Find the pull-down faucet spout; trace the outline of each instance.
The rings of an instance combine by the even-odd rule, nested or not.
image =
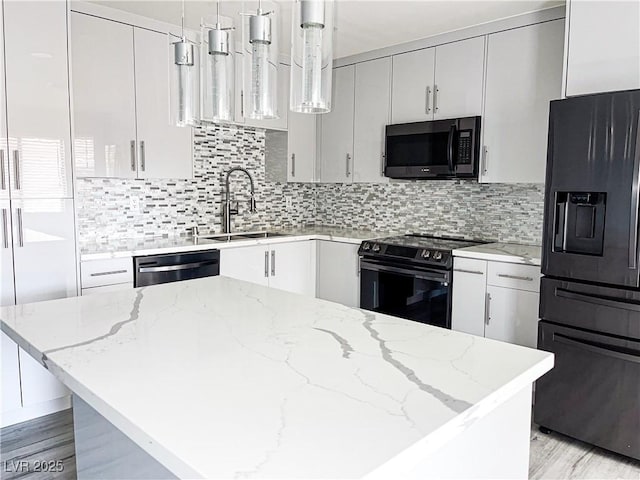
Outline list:
[[[227,171],[225,182],[225,201],[223,207],[223,221],[224,233],[231,233],[231,216],[238,213],[238,209],[232,209],[231,203],[230,186],[230,178],[231,174],[237,171],[242,172],[250,179],[250,191],[249,212],[254,213],[256,212],[256,207],[254,183],[253,179],[250,173],[247,169],[240,167],[233,167]]]

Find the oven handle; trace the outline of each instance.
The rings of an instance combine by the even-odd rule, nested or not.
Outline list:
[[[361,265],[360,263],[361,270],[365,269],[378,272],[383,272],[396,273],[411,276],[422,279],[436,281],[442,283],[449,283],[449,277],[448,273],[439,273],[431,272],[415,269],[407,269],[385,265],[377,264],[361,260]]]
[[[165,266],[147,267],[139,267],[138,270],[139,273],[153,273],[174,271],[194,269],[218,264],[218,260],[214,260],[208,261],[189,263],[169,265]]]
[[[588,341],[576,338],[574,338],[558,333],[553,333],[553,339],[554,341],[579,348],[622,360],[636,363],[640,363],[640,356],[632,353],[627,353],[612,349],[606,348],[606,346],[602,346],[596,345]]]

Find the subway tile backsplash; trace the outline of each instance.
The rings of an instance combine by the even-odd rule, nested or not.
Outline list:
[[[224,187],[224,172],[235,165],[247,168],[254,177],[258,211],[254,215],[248,212],[249,180],[236,172],[231,181],[232,199],[240,201],[240,214],[233,219],[235,230],[292,228],[313,225],[323,225],[385,231],[406,231],[456,235],[473,238],[523,243],[541,243],[544,187],[540,185],[481,184],[467,181],[395,181],[386,184],[299,184],[270,181],[279,176],[265,173],[265,134],[264,130],[232,126],[196,128],[194,151],[194,179],[187,180],[78,179],[76,194],[80,243],[107,242],[111,239],[123,238],[184,235],[195,224],[204,232],[221,232],[221,205]]]

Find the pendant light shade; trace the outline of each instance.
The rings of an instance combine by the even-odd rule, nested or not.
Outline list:
[[[170,90],[170,106],[171,124],[182,126],[197,125],[199,118],[199,57],[196,45],[186,37],[184,27],[184,0],[182,4],[182,24],[181,37],[176,41],[174,36],[170,35],[170,63],[171,67],[169,84]]]
[[[235,78],[235,57],[232,20],[228,18],[220,16],[219,11],[214,19],[203,18],[201,23],[202,53],[202,119],[206,121],[219,122],[229,122],[234,120]]]
[[[292,33],[290,105],[291,110],[296,112],[317,114],[326,113],[331,110],[332,69],[333,55],[333,0],[296,0],[292,14]]]
[[[277,102],[278,94],[278,55],[277,32],[277,13],[275,4],[268,4],[269,10],[263,10],[263,2],[259,2],[258,10],[254,13],[244,15],[243,30],[243,104],[244,115],[253,119],[271,119],[278,118]]]

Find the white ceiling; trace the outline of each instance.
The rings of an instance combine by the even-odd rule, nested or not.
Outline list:
[[[336,33],[334,49],[334,57],[338,58],[390,46],[508,17],[565,4],[564,0],[336,0]],[[182,4],[179,0],[92,0],[93,2],[127,11],[166,22],[179,24]],[[212,0],[186,0],[186,25],[197,30],[202,16],[214,13],[216,3]],[[280,51],[288,54],[289,47],[292,0],[275,0],[280,6]],[[247,1],[243,11],[242,0],[223,0],[221,4],[221,14],[238,18],[238,13],[256,7],[257,1]]]

